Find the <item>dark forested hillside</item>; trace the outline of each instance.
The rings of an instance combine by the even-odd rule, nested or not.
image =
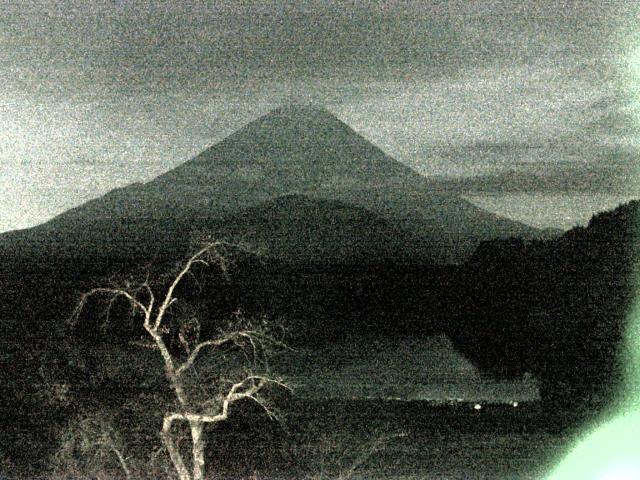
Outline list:
[[[594,216],[587,227],[576,227],[557,239],[543,242],[524,242],[518,239],[485,241],[461,270],[458,282],[460,301],[448,329],[457,345],[481,366],[501,376],[511,376],[530,371],[543,380],[544,398],[555,404],[573,404],[586,401],[594,405],[608,400],[616,390],[621,371],[618,359],[627,313],[632,299],[634,262],[637,258],[639,237],[636,223],[640,202],[634,201],[610,211]]]

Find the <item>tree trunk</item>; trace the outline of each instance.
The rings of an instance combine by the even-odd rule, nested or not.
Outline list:
[[[205,441],[203,435],[202,437],[204,423],[200,421],[192,421],[190,423],[192,439],[193,457],[193,471],[192,480],[203,480],[205,471],[205,457],[204,459]]]
[[[180,480],[192,480],[191,476],[186,466],[185,465],[181,454],[171,435],[171,421],[165,419],[161,436],[164,444],[167,449],[172,462]]]

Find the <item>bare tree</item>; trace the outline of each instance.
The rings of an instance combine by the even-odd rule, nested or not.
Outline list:
[[[231,407],[240,400],[249,400],[255,402],[272,418],[276,415],[262,393],[269,384],[288,388],[281,379],[253,371],[257,365],[265,366],[264,360],[272,348],[284,345],[272,336],[264,323],[255,324],[245,320],[238,311],[234,321],[212,338],[200,340],[200,321],[193,317],[181,320],[178,336],[185,354],[174,354],[167,341],[170,330],[167,324],[167,318],[177,302],[176,291],[186,277],[193,274],[194,267],[198,265],[207,267],[216,266],[226,275],[228,268],[228,257],[225,253],[227,246],[224,242],[215,241],[207,243],[186,261],[168,283],[161,295],[157,295],[151,285],[149,279],[136,285],[128,284],[121,288],[102,287],[93,289],[83,294],[73,316],[74,323],[78,318],[90,297],[105,294],[109,299],[109,310],[117,299],[124,299],[131,306],[133,318],[140,318],[151,341],[144,346],[157,350],[163,361],[164,374],[175,397],[175,408],[165,411],[160,435],[162,442],[168,453],[172,464],[180,480],[203,480],[205,470],[205,439],[203,433],[204,425],[222,422],[228,418]],[[207,388],[195,370],[199,358],[230,348],[241,351],[252,368],[245,368],[240,376],[232,380],[223,378],[211,388]],[[185,460],[184,453],[176,441],[174,425],[179,422],[187,424],[191,438],[190,466]]]
[[[310,480],[325,480],[330,478],[338,480],[349,480],[353,478],[361,467],[379,452],[387,447],[389,441],[409,436],[404,431],[393,434],[376,436],[374,440],[364,443],[352,442],[350,449],[344,450],[344,443],[340,441],[334,436],[326,434],[305,447],[311,449],[314,455],[320,453],[319,458],[314,459],[314,473],[305,479]]]
[[[73,470],[77,470],[78,459],[76,457],[77,453],[86,458],[91,458],[91,467],[103,469],[115,460],[118,467],[124,475],[124,480],[134,480],[129,460],[125,453],[123,442],[119,434],[114,427],[108,414],[101,413],[81,414],[70,424],[70,428],[62,435],[60,447],[55,454],[55,464],[54,473],[68,474],[70,465]],[[108,472],[92,472],[94,473],[103,474]]]

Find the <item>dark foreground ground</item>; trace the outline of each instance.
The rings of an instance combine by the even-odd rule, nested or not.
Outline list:
[[[274,479],[306,478],[311,479],[526,479],[544,478],[551,467],[567,452],[579,430],[579,420],[571,420],[543,412],[538,405],[501,406],[483,405],[482,410],[475,410],[472,405],[434,407],[423,402],[379,401],[355,401],[323,402],[295,401],[288,405],[290,414],[286,423],[289,439],[289,451],[276,463],[256,471],[257,478]]]
[[[280,404],[284,419],[279,423],[269,421],[259,409],[239,411],[224,424],[207,432],[207,479],[319,480],[338,479],[401,479],[406,480],[429,479],[541,479],[567,453],[581,429],[581,419],[544,412],[538,404],[500,405],[485,404],[477,411],[472,404],[435,406],[423,401],[389,401],[367,400],[315,401],[291,399]],[[104,480],[121,476],[117,466],[110,472],[89,477],[70,474],[56,475],[56,479],[86,478]],[[136,446],[137,442],[129,443],[131,458],[149,450],[148,440]],[[42,478],[42,475],[19,475],[15,478]],[[7,476],[0,475],[0,479],[14,477],[5,469]],[[155,476],[150,472],[149,478],[169,478],[164,476]],[[147,425],[152,433],[156,431],[154,425]]]

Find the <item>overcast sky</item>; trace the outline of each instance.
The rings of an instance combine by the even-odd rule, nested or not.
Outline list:
[[[568,227],[587,220],[592,212],[638,195],[640,184],[636,171],[640,149],[640,9],[636,0],[515,1],[257,2],[116,1],[68,2],[22,1],[0,3],[0,231],[31,226],[114,188],[136,181],[147,181],[181,163],[273,107],[291,101],[319,101],[384,150],[425,175],[442,177],[443,185],[492,210],[540,226]]]

